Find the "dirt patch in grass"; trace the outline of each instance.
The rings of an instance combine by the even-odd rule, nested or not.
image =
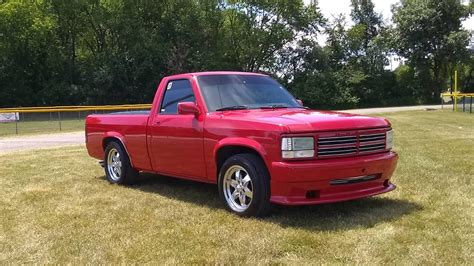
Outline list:
[[[94,159],[89,158],[83,147],[74,147],[13,153],[0,156],[0,263],[229,263],[349,263],[378,264],[385,263],[408,264],[415,263],[468,264],[474,261],[473,207],[474,145],[474,115],[438,111],[428,112],[419,111],[387,114],[395,130],[395,146],[400,155],[399,166],[393,178],[399,189],[381,196],[342,203],[302,207],[281,208],[268,219],[242,219],[225,211],[219,203],[216,186],[152,175],[142,175],[138,185],[126,187],[107,184],[102,170]]]

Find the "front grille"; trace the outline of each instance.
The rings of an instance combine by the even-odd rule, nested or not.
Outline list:
[[[370,134],[359,135],[359,153],[364,153],[378,151],[385,150],[385,143],[386,139],[385,132],[382,133]]]
[[[330,134],[332,133],[323,134],[317,137],[317,156],[320,158],[347,156],[351,156],[374,153],[378,152],[385,151],[386,132],[379,130],[377,131],[359,131],[342,133],[338,133]]]

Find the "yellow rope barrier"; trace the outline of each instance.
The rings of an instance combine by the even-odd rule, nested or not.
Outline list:
[[[68,112],[91,111],[102,111],[106,110],[111,111],[118,110],[116,111],[125,110],[133,110],[150,109],[152,105],[150,104],[131,104],[127,105],[113,105],[91,106],[60,106],[38,107],[32,107],[10,108],[4,108],[0,109],[0,113],[37,113],[58,112]]]
[[[470,96],[474,97],[474,93],[442,93],[441,96],[444,97],[472,97]]]

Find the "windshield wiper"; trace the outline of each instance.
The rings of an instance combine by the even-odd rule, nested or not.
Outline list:
[[[283,105],[271,105],[267,106],[262,106],[258,108],[263,109],[272,109],[289,108],[295,108],[310,109],[309,107],[301,106],[291,107]]]
[[[236,105],[234,106],[223,107],[221,108],[215,110],[217,111],[234,110],[241,110],[248,109],[248,106],[244,105]]]
[[[289,108],[288,106],[279,104],[273,104],[275,105],[261,106],[258,108],[263,109],[274,109],[285,108]]]

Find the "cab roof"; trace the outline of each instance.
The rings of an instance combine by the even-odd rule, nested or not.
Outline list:
[[[174,78],[188,76],[199,77],[197,76],[216,75],[251,75],[264,76],[268,76],[268,75],[260,73],[251,72],[231,71],[205,71],[203,72],[196,72],[177,74],[166,77],[170,78]]]

